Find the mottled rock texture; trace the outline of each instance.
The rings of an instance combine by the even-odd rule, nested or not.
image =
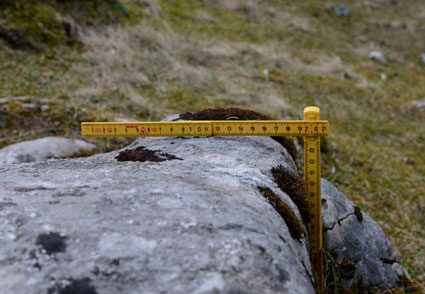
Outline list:
[[[142,138],[127,148],[142,151],[151,150],[164,161],[116,161],[118,152],[96,155],[88,158],[56,159],[41,162],[0,165],[0,294],[63,294],[67,293],[102,294],[130,293],[314,293],[306,234],[295,234],[288,228],[295,220],[305,229],[299,210],[289,197],[275,183],[272,169],[280,166],[296,176],[297,169],[290,155],[278,142],[267,137],[213,137],[209,138]],[[362,212],[363,222],[359,222],[355,216],[344,217],[353,212],[353,205],[330,184],[323,181],[325,222],[327,248],[340,257],[354,260],[360,275],[384,271],[386,276],[379,283],[385,287],[394,284],[395,276],[390,273],[391,264],[384,261],[375,268],[373,262],[378,258],[385,258],[392,262],[395,256],[388,242],[378,226]],[[275,203],[276,196],[283,201],[280,212],[264,195],[265,191]],[[368,240],[356,240],[356,250],[345,245],[351,238],[364,238]],[[281,215],[288,207],[294,212],[287,220]],[[346,224],[358,229],[357,233],[346,228]],[[363,250],[358,250],[358,243],[364,246]]]
[[[295,205],[275,184],[271,171],[273,166],[282,165],[296,174],[296,168],[288,153],[274,139],[258,137],[233,138],[214,137],[210,138],[152,138],[140,139],[131,148],[143,146],[147,149],[174,155],[182,160],[167,160],[160,162],[116,161],[117,152],[85,158],[52,160],[41,162],[0,166],[0,265],[0,282],[3,293],[68,293],[69,289],[83,287],[94,293],[314,293],[307,247],[305,237],[298,241],[292,237],[283,219],[257,189],[258,184],[268,187],[291,207],[301,222],[301,217]]]
[[[336,262],[340,265],[337,269],[342,287],[348,289],[362,282],[364,288],[372,290],[373,288],[380,289],[394,288],[398,286],[397,282],[403,275],[407,275],[403,267],[396,263],[396,255],[389,241],[380,227],[376,222],[358,208],[354,203],[347,199],[345,195],[338,191],[335,186],[322,178],[322,213],[325,249],[334,257]]]

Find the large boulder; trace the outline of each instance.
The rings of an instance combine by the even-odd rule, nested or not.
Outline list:
[[[379,225],[351,201],[334,186],[326,180],[322,179],[322,210],[324,247],[331,255],[336,266],[336,270],[340,279],[340,285],[344,290],[353,289],[361,291],[366,289],[370,290],[374,289],[379,290],[398,287],[400,281],[409,275],[402,266],[396,262],[396,254],[389,241],[382,230]]]
[[[284,220],[258,190],[257,186],[267,187],[287,203],[301,221],[298,210],[289,197],[278,189],[271,173],[272,166],[282,165],[295,174],[296,168],[288,153],[273,139],[256,137],[236,138],[213,137],[209,138],[147,138],[139,140],[131,147],[143,146],[162,159],[172,155],[177,159],[139,162],[120,162],[115,159],[117,151],[87,158],[52,160],[36,163],[7,165],[0,168],[0,265],[0,284],[5,293],[72,293],[67,291],[83,288],[92,293],[266,293],[314,293],[305,236],[298,239],[292,237]]]
[[[297,175],[297,169],[290,155],[278,142],[267,137],[213,137],[209,138],[141,138],[118,156],[118,152],[96,155],[88,158],[56,159],[40,162],[0,166],[0,294],[40,293],[47,294],[82,293],[86,294],[151,293],[315,293],[309,258],[308,242],[300,211],[290,197],[278,187],[271,169],[279,167],[292,175]],[[352,258],[345,251],[352,248],[337,248],[344,244],[348,229],[338,229],[334,222],[343,222],[343,210],[339,209],[343,196],[331,185],[323,181],[325,203],[323,212],[332,215],[324,224],[328,250],[335,251],[338,258]],[[375,245],[373,253],[379,257],[394,257],[388,242],[382,234],[384,241],[370,242],[359,241],[366,246]],[[369,254],[366,247],[359,256],[354,256],[357,268],[362,269],[362,254]],[[395,275],[382,280],[383,288],[395,285]],[[373,238],[377,228],[370,233],[357,233],[358,238]],[[363,226],[372,222],[363,214]],[[348,202],[347,215],[353,205]],[[340,236],[332,236],[338,230],[342,232]],[[358,275],[370,272],[361,270]]]
[[[41,161],[51,158],[64,158],[84,155],[93,154],[96,147],[95,145],[82,140],[59,137],[47,137],[43,138],[21,142],[6,146],[0,149],[0,164],[11,163],[17,163]]]

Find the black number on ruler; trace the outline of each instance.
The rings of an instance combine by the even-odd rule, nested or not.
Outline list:
[[[309,197],[314,197],[315,195],[315,193],[314,192],[310,192],[309,195]]]
[[[139,133],[139,129],[136,125],[136,132]]]
[[[151,131],[149,127],[148,126],[147,130],[149,133]]]
[[[229,132],[233,129],[232,128],[231,126],[228,126],[227,129]]]
[[[278,126],[274,126],[274,129],[277,133],[278,129]]]
[[[218,126],[214,127],[216,128],[216,131],[220,131],[220,127]]]
[[[311,185],[309,186],[314,186],[315,184],[316,183],[312,181],[308,183]]]
[[[262,129],[263,131],[267,131],[267,127],[265,126],[263,126]]]
[[[291,127],[290,126],[286,126],[286,130],[289,131],[291,130]]]
[[[315,171],[313,170],[311,170],[309,171],[310,175],[314,175]]]
[[[310,151],[312,153],[314,153],[314,148],[310,148],[309,152]]]
[[[182,126],[182,132],[186,131],[185,130],[184,126],[183,128]]]
[[[162,128],[160,126],[159,129],[160,133],[162,130]]]
[[[255,131],[255,127],[253,126],[250,127],[250,128],[253,133]]]
[[[325,132],[326,130],[326,126],[322,126],[322,131]]]
[[[173,128],[171,126],[170,131],[173,132]]]
[[[207,127],[204,128],[205,132],[208,132],[209,128]]]
[[[298,131],[302,131],[302,126],[298,126]]]
[[[243,131],[243,127],[241,126],[239,126],[239,130],[242,131]]]
[[[314,159],[310,159],[309,162],[310,164],[314,164],[315,162],[315,160]]]

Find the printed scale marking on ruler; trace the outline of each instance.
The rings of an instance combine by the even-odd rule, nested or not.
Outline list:
[[[311,220],[309,231],[311,246],[312,265],[317,279],[317,289],[319,294],[323,294],[322,251],[322,235],[320,173],[320,136],[326,136],[329,132],[329,122],[319,120],[320,109],[316,107],[306,107],[304,111],[304,121],[290,120],[263,120],[241,121],[237,120],[213,121],[188,121],[166,122],[81,122],[82,134],[85,137],[162,137],[194,136],[198,137],[207,136],[304,136],[304,167],[306,190],[309,201],[309,209]]]

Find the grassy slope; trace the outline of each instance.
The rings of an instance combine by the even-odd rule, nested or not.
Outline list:
[[[425,4],[418,0],[402,1],[389,5],[381,1],[351,1],[353,16],[345,18],[336,17],[325,8],[323,1],[287,1],[269,0],[265,5],[262,1],[222,0],[199,1],[195,0],[139,1],[125,1],[132,20],[123,26],[112,26],[100,29],[89,26],[79,38],[83,48],[59,45],[39,53],[12,50],[0,40],[0,97],[27,95],[47,98],[51,107],[42,113],[46,120],[22,110],[19,105],[8,105],[7,114],[32,124],[31,128],[19,128],[19,123],[10,123],[1,132],[0,145],[53,133],[78,137],[78,122],[84,120],[113,120],[119,117],[142,119],[160,119],[171,113],[200,110],[207,107],[238,106],[247,107],[280,118],[302,118],[302,107],[313,105],[321,106],[321,117],[330,121],[332,126],[328,151],[324,156],[324,176],[334,183],[382,226],[399,253],[400,261],[416,279],[425,280],[425,237],[423,231],[425,224],[425,201],[424,192],[425,160],[422,153],[425,148],[425,114],[411,107],[412,103],[425,97],[425,66],[418,64],[418,55],[425,51],[424,34]],[[389,60],[387,67],[369,60],[366,55],[372,50],[384,51]],[[121,145],[121,140],[98,140],[104,151]],[[267,80],[263,73],[264,68],[270,72]],[[382,81],[381,74],[388,78]]]

